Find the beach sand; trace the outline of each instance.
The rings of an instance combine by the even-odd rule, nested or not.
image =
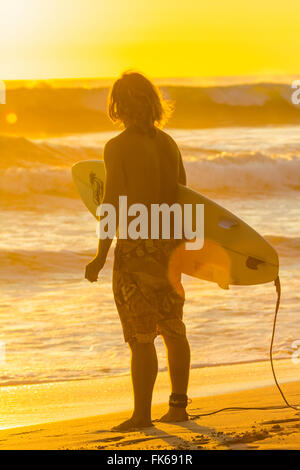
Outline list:
[[[91,404],[94,393],[94,415],[75,419],[61,420],[69,414],[59,414],[59,407],[52,404],[52,415],[32,414],[36,420],[40,419],[41,424],[13,428],[0,430],[0,449],[114,449],[118,450],[137,449],[300,449],[300,411],[289,409],[226,411],[217,414],[195,418],[183,423],[170,424],[154,421],[154,427],[132,432],[122,433],[109,431],[112,427],[129,417],[129,411],[121,411],[104,414],[105,410],[114,408],[99,408],[101,401],[99,397],[104,389],[104,382],[95,381],[67,382],[53,384],[51,389],[58,404],[58,394],[62,394],[66,409],[71,408],[72,399],[74,407],[81,402],[82,407],[85,400]],[[198,391],[198,398],[193,398],[189,408],[190,414],[207,413],[225,407],[250,407],[285,406],[275,385],[265,385],[271,378],[267,362],[263,363],[230,365],[192,370],[191,376],[190,397]],[[35,405],[35,410],[39,410],[39,404],[45,401],[45,388],[50,384],[39,384],[26,387],[4,387],[0,394],[8,396],[11,391],[15,401],[10,402],[12,415],[21,397],[23,397],[23,411],[26,416],[24,405],[30,395],[34,397],[29,406]],[[283,388],[291,403],[299,403],[300,382],[291,381],[288,364],[290,361],[276,361],[284,381]],[[130,398],[129,376],[106,380],[114,385],[111,390],[116,407],[120,406],[118,398],[122,390],[126,390],[128,410],[130,406]],[[168,384],[167,374],[163,372],[159,374],[155,402],[160,401],[161,393],[166,396]],[[166,403],[161,402],[153,405],[153,420],[158,419],[167,409]],[[208,386],[197,389],[196,383],[205,378]],[[48,395],[48,406],[51,410],[51,396]],[[92,407],[86,410],[86,414],[92,413]],[[228,393],[219,393],[222,388]],[[98,409],[95,399],[98,395]],[[123,407],[127,401],[123,398]],[[41,422],[48,418],[50,422]]]

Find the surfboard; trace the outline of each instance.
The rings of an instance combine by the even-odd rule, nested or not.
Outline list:
[[[278,256],[275,250],[264,238],[245,222],[232,213],[208,198],[185,186],[179,185],[178,190],[178,203],[183,204],[204,204],[204,246],[199,250],[187,250],[182,244],[181,262],[182,272],[193,277],[217,283],[221,288],[228,289],[229,285],[252,285],[265,283],[273,281],[278,277],[279,263]],[[104,162],[100,160],[90,160],[76,163],[72,168],[73,181],[84,204],[94,217],[104,195],[105,177],[105,171]]]

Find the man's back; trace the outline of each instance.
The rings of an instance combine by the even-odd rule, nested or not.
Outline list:
[[[149,208],[151,204],[158,203],[166,203],[170,205],[174,203],[176,199],[177,182],[186,183],[185,174],[183,167],[180,153],[176,144],[170,136],[157,128],[153,136],[138,131],[135,127],[131,126],[112,140],[114,141],[113,149],[115,165],[119,165],[119,188],[116,188],[120,195],[127,195],[128,199],[128,205],[136,203],[144,204]]]

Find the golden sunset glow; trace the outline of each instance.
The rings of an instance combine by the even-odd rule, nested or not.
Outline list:
[[[0,450],[62,450],[77,457],[73,450],[88,450],[103,467],[144,468],[143,461],[163,469],[165,465],[198,465],[205,449],[214,454],[219,450],[264,450],[300,450],[300,325],[299,321],[300,247],[300,0],[0,0],[0,322]]]
[[[208,1],[190,0],[178,2],[171,0],[144,2],[137,0],[116,0],[109,2],[102,0],[45,0],[41,2],[37,0],[2,0],[0,5],[0,35],[1,79],[96,77],[117,76],[123,69],[136,68],[151,76],[161,77],[216,76],[274,73],[298,73],[300,40],[299,31],[300,3],[296,0],[255,0],[249,1],[227,0],[214,0]]]

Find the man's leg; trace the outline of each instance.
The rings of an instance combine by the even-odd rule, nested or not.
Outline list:
[[[113,430],[120,431],[125,431],[131,428],[151,426],[151,409],[152,395],[158,369],[156,350],[153,342],[149,343],[140,343],[136,341],[130,343],[131,355],[131,374],[134,396],[134,409],[132,417],[128,420],[113,428]]]
[[[172,393],[180,395],[186,395],[188,386],[190,366],[190,348],[186,336],[178,337],[166,336],[163,336],[165,345],[167,350],[168,360],[168,365],[171,384],[172,389]],[[161,421],[166,421],[170,422],[187,420],[188,418],[185,408],[170,407],[168,413],[161,418]]]

